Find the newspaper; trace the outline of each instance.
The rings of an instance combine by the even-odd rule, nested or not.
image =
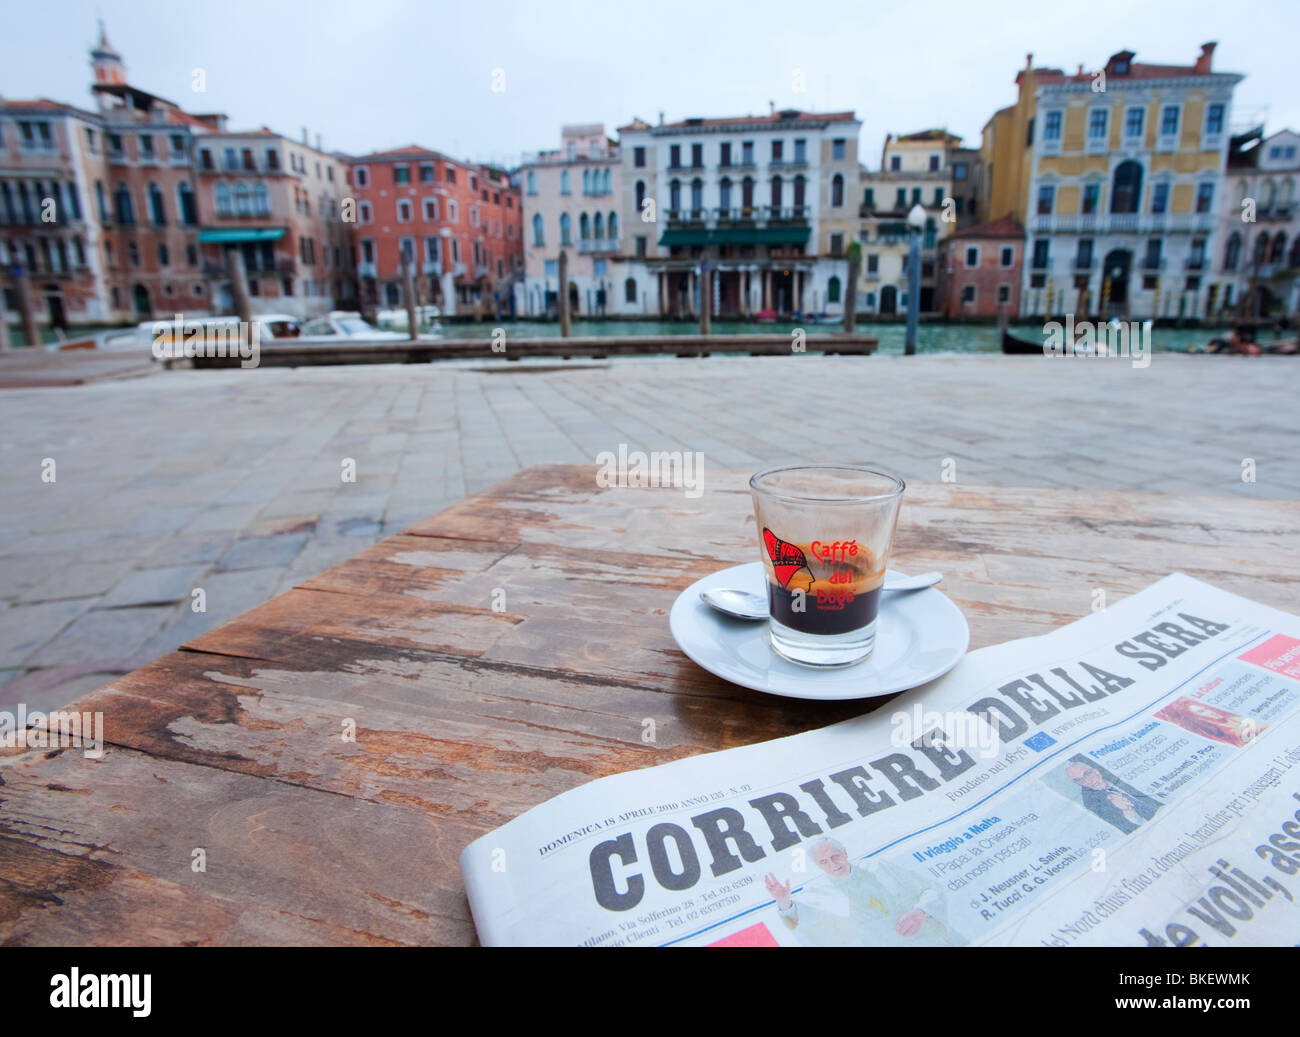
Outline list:
[[[1295,944],[1300,929],[1300,619],[1175,573],[1138,594],[1049,634],[974,651],[947,675],[864,716],[811,732],[599,779],[554,798],[467,846],[460,861],[480,939],[484,945],[664,946],[1172,945],[1219,946]]]

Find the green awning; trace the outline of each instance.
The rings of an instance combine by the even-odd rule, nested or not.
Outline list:
[[[199,243],[237,243],[270,241],[277,240],[285,235],[285,228],[256,229],[252,228],[240,228],[238,229],[201,229],[198,237]]]
[[[703,247],[725,245],[795,245],[806,244],[810,238],[810,228],[806,226],[782,227],[777,226],[758,228],[752,227],[692,228],[671,229],[664,232],[659,242],[662,247]]]

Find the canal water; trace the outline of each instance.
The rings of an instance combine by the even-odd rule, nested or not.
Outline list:
[[[917,353],[997,353],[1001,351],[999,331],[995,325],[973,324],[923,324],[918,327]],[[698,324],[685,322],[631,321],[577,321],[571,325],[571,336],[695,335],[699,333]],[[1186,352],[1202,349],[1211,338],[1226,333],[1226,329],[1180,329],[1152,327],[1151,344],[1154,351]],[[788,334],[796,327],[803,327],[809,336],[837,331],[842,326],[792,323],[759,324],[748,322],[713,322],[711,331],[718,336],[740,333]],[[876,336],[880,341],[879,354],[904,354],[905,324],[860,322],[855,326],[858,333]],[[508,337],[559,337],[559,323],[519,321],[504,324]],[[489,338],[494,326],[490,320],[480,324],[466,323],[443,324],[443,335],[448,338]],[[1009,327],[1012,334],[1025,341],[1043,342],[1043,326],[1040,322]]]

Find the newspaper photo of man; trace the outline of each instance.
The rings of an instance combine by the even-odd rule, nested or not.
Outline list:
[[[1158,800],[1137,790],[1100,767],[1088,757],[1080,755],[1073,758],[1064,769],[1064,773],[1077,788],[1077,793],[1084,808],[1126,834],[1132,832],[1155,815],[1162,805]]]
[[[845,845],[831,838],[822,838],[807,848],[809,856],[826,877],[812,880],[800,892],[798,903],[792,897],[792,882],[781,883],[772,872],[765,877],[766,888],[776,901],[781,921],[805,944],[815,946],[963,946],[968,941],[948,926],[944,902],[938,890],[917,879],[910,871],[876,860],[851,863]]]

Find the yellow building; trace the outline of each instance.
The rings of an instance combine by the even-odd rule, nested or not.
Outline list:
[[[1119,51],[1097,71],[1034,68],[1031,54],[1017,78],[1018,102],[997,112],[985,126],[982,143],[984,212],[992,219],[1010,215],[1024,223],[1028,234],[1021,312],[1027,316],[1073,313],[1142,319],[1203,316],[1229,137],[1228,122],[1233,90],[1243,76],[1212,71],[1213,43],[1206,43],[1191,66],[1155,65],[1136,62],[1132,51]]]

